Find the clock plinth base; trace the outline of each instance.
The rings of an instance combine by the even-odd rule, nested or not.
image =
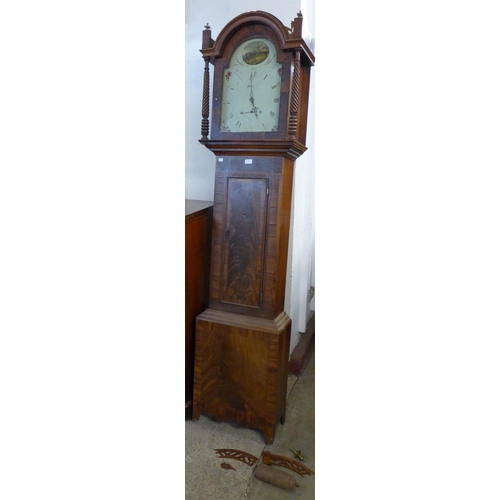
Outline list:
[[[208,309],[197,317],[196,324],[193,411],[193,420],[198,420],[201,415],[205,414],[218,420],[263,431],[267,443],[273,443],[278,420],[284,424],[286,409],[286,401],[291,323],[290,319],[284,311],[273,320],[264,319]]]

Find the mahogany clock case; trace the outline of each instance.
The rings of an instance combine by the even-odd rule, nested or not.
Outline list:
[[[291,320],[284,310],[294,167],[295,161],[307,149],[305,145],[310,74],[314,57],[301,37],[302,19],[300,13],[292,23],[292,29],[286,28],[277,18],[266,12],[256,11],[243,14],[230,21],[214,42],[208,25],[203,33],[203,47],[201,52],[205,61],[202,114],[201,143],[216,155],[210,277],[209,307],[196,318],[193,406],[193,420],[197,421],[202,413],[238,425],[260,429],[268,443],[273,443],[277,424],[285,421],[287,382],[291,327]],[[239,54],[252,40],[273,43],[272,53],[276,52],[277,67],[282,69],[278,123],[274,131],[223,131],[221,119],[224,79],[233,54]],[[241,101],[241,111],[252,106],[253,79],[244,83],[250,90],[235,93]],[[214,76],[211,124],[209,128],[209,64],[214,65]]]

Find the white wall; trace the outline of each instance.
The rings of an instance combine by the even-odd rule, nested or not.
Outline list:
[[[255,10],[262,10],[273,14],[287,26],[291,26],[291,22],[300,10],[303,15],[303,37],[314,52],[314,0],[284,2],[277,0],[257,0],[221,1],[210,3],[199,0],[186,0],[185,35],[185,156],[186,160],[185,173],[185,197],[190,199],[213,200],[215,161],[214,154],[198,142],[201,136],[201,109],[204,62],[200,53],[203,29],[208,22],[212,31],[212,38],[216,39],[220,31],[231,19],[244,12]],[[305,332],[307,322],[314,309],[314,303],[307,300],[309,287],[314,285],[314,83],[314,66],[311,72],[311,89],[307,146],[309,150],[296,161],[293,197],[294,205],[292,215],[288,264],[287,292],[285,299],[285,310],[292,319],[291,351],[299,341],[300,332]],[[211,78],[213,74],[211,66]]]

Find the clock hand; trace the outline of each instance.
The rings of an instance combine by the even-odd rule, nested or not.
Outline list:
[[[242,114],[255,114],[256,118],[257,116],[259,111],[258,108],[254,107],[253,108],[251,111],[246,112],[242,112]]]
[[[252,105],[253,107],[254,105],[253,88],[253,77],[254,75],[252,71],[250,74],[250,101]]]
[[[258,109],[255,105],[253,94],[253,80],[254,74],[252,71],[250,74],[250,102],[252,106],[252,110],[249,112],[245,112],[248,113],[254,113],[257,119],[258,113]]]

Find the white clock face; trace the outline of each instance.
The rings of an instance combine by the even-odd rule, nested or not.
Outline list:
[[[224,70],[220,132],[270,132],[278,130],[280,95],[281,88],[282,65],[276,61],[276,51],[274,45],[268,40],[264,38],[255,38],[244,42],[234,51],[229,67]]]

